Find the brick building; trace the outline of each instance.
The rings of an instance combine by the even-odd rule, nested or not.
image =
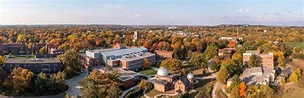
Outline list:
[[[267,67],[272,68],[274,67],[274,60],[273,53],[263,54],[262,54],[257,50],[250,50],[252,51],[247,51],[244,53],[243,54],[243,63],[244,65],[247,64],[250,59],[250,56],[254,54],[260,57],[261,57],[262,61],[261,59],[263,67]]]
[[[3,63],[3,68],[6,73],[10,73],[15,67],[20,67],[25,68],[29,70],[35,74],[40,74],[38,73],[43,72],[49,75],[50,74],[57,73],[61,68],[61,63],[58,59],[54,58],[21,58],[6,58],[4,64]]]

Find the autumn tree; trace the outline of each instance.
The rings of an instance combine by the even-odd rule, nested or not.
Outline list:
[[[10,75],[8,79],[12,79],[10,80],[6,80],[8,81],[6,82],[11,81],[12,89],[13,96],[14,95],[20,95],[24,94],[26,89],[30,86],[31,80],[34,74],[34,73],[29,71],[28,69],[24,69],[20,67],[16,67],[18,68],[14,68]]]
[[[35,81],[35,86],[34,84],[35,89],[35,93],[39,95],[43,95],[49,92],[50,84],[50,83],[45,73],[39,73]]]
[[[119,84],[120,84],[118,78],[120,75],[118,71],[116,70],[109,72],[102,72],[96,69],[94,69],[90,74],[90,75],[85,78],[80,82],[80,86],[82,86],[81,91],[83,95],[82,96],[82,97],[89,98],[119,98],[119,94],[121,90],[120,91]]]
[[[17,38],[16,43],[25,43],[26,41],[26,35],[24,34],[19,34]]]
[[[225,67],[227,66],[221,66],[220,70],[218,71],[216,79],[218,80],[216,81],[218,81],[225,84],[227,80],[229,77],[229,73],[227,68]]]
[[[151,62],[146,58],[144,58],[143,61],[143,67],[146,69],[151,67]]]
[[[3,65],[4,61],[5,60],[3,56],[0,55],[0,65]]]
[[[250,56],[250,60],[248,62],[248,68],[254,67],[258,67],[262,66],[262,58],[257,55],[254,54]]]
[[[39,49],[39,54],[46,54],[47,52],[46,47],[41,47],[43,48]]]
[[[179,70],[182,66],[181,61],[173,58],[171,59],[166,59],[162,61],[160,67],[164,67],[168,69],[168,70],[172,72],[175,71]]]
[[[139,84],[139,88],[143,90],[146,89],[152,89],[153,87],[152,83],[151,83],[146,80],[142,79]]]
[[[290,75],[289,80],[289,81],[293,82],[297,82],[301,75],[302,74],[301,69],[298,69],[294,70],[294,72]]]
[[[241,82],[239,86],[240,97],[243,98],[247,97],[246,96],[246,86],[245,82]]]

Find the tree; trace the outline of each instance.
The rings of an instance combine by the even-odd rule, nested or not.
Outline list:
[[[16,43],[25,43],[26,41],[26,35],[24,34],[19,34],[17,38]]]
[[[168,69],[169,71],[174,72],[172,71],[176,71],[180,69],[181,69],[182,66],[181,61],[173,58],[171,59],[166,59],[162,61],[160,67],[164,67]]]
[[[301,69],[298,69],[294,70],[294,72],[290,75],[289,80],[289,81],[293,82],[297,82],[300,77],[302,73],[301,74]]]
[[[240,92],[240,96],[241,98],[245,98],[246,96],[246,87],[245,82],[241,82],[239,86]]]
[[[43,95],[49,92],[50,84],[49,86],[50,83],[48,79],[49,78],[47,78],[45,73],[39,73],[35,81],[35,86],[34,84],[36,91],[35,93],[39,95]]]
[[[146,80],[142,79],[139,84],[139,88],[143,90],[146,89],[152,89],[153,85],[149,82]]]
[[[217,78],[216,76],[217,80],[218,81],[225,84],[227,80],[229,77],[229,73],[227,68],[225,67],[227,66],[221,66],[221,67],[218,73],[217,74]]]
[[[232,55],[232,59],[238,59],[242,60],[242,55],[240,53],[236,52]]]
[[[195,66],[195,67],[200,68],[205,68],[206,67],[206,63],[205,62],[202,54],[197,52],[193,52],[191,55],[191,57],[189,61],[189,62]]]
[[[28,69],[24,69],[20,67],[16,67],[18,68],[14,68],[10,75],[10,76],[12,80],[11,83],[12,81],[12,88],[13,86],[12,90],[14,95],[16,94],[17,95],[21,95],[21,94],[25,93],[25,91],[29,86],[31,82],[32,77],[34,73],[29,71]]]
[[[231,83],[228,89],[229,89],[230,92],[234,87],[238,87],[240,85],[241,81],[239,77],[240,76],[236,74],[236,75],[233,76],[231,82]]]
[[[151,66],[151,62],[148,62],[150,61],[146,58],[144,58],[143,61],[143,66],[146,70],[146,68],[150,68]]]
[[[262,58],[257,55],[254,54],[250,56],[250,59],[248,63],[248,68],[255,67],[261,67],[262,65]]]
[[[59,72],[61,71],[58,72],[51,75],[50,76],[50,81],[57,91],[57,92],[61,92],[65,90],[66,90],[66,84],[65,86],[66,81],[65,83],[66,79],[66,74],[63,72]]]
[[[5,60],[3,56],[0,55],[0,65],[3,65],[4,61]]]
[[[211,44],[210,46],[209,44],[204,52],[206,59],[205,57],[206,61],[207,61],[212,58],[218,54],[218,48],[215,44]]]
[[[47,52],[46,48],[45,47],[41,47],[43,48],[39,49],[39,53],[42,54],[46,54]]]
[[[234,86],[236,87],[233,87],[230,94],[230,98],[240,98],[240,90],[238,86]]]
[[[64,72],[66,72],[69,78],[70,77],[75,74],[73,73],[79,71],[80,71],[82,67],[80,63],[79,62],[78,57],[78,53],[72,50],[68,50],[70,51],[67,51],[63,54],[62,54],[57,57],[65,66]]]
[[[277,61],[278,65],[279,66],[283,68],[285,68],[285,64],[284,60],[285,62],[284,56],[280,56],[282,57],[278,57]]]
[[[85,78],[80,82],[80,86],[82,86],[81,91],[83,95],[82,97],[89,98],[119,98],[119,94],[121,90],[120,91],[119,84],[120,84],[118,78],[120,75],[118,71],[116,70],[114,70],[110,72],[103,72],[99,71],[96,69],[94,69],[90,74],[90,75]]]
[[[178,47],[174,49],[173,52],[173,57],[180,60],[185,60],[186,58],[186,54],[184,50],[184,48]]]

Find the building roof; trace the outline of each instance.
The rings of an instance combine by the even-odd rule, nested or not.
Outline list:
[[[160,50],[155,50],[154,52],[157,54],[161,54],[159,53],[163,54],[161,53],[168,54],[172,55],[173,53],[173,51]]]
[[[168,70],[166,68],[162,67],[160,67],[157,72],[157,75],[160,76],[167,76],[168,74]]]
[[[189,85],[190,81],[186,78],[188,77],[183,77],[179,80],[185,85]]]
[[[135,56],[136,57],[124,58],[119,59],[121,60],[128,61],[132,61],[145,58],[155,55],[156,54],[148,53],[144,53],[143,55]]]
[[[162,80],[155,80],[154,83],[162,85],[165,85],[169,82]]]
[[[146,48],[141,46],[141,47],[128,48],[124,49],[118,49],[110,51],[101,51],[101,53],[105,56],[107,56],[120,55],[134,53],[138,52],[147,51],[147,49]]]
[[[4,63],[62,63],[56,58],[6,58]]]

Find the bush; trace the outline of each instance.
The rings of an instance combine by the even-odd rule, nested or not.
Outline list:
[[[135,98],[139,96],[142,96],[143,94],[143,90],[139,88],[135,89],[131,91],[127,94],[123,97],[125,98]]]

